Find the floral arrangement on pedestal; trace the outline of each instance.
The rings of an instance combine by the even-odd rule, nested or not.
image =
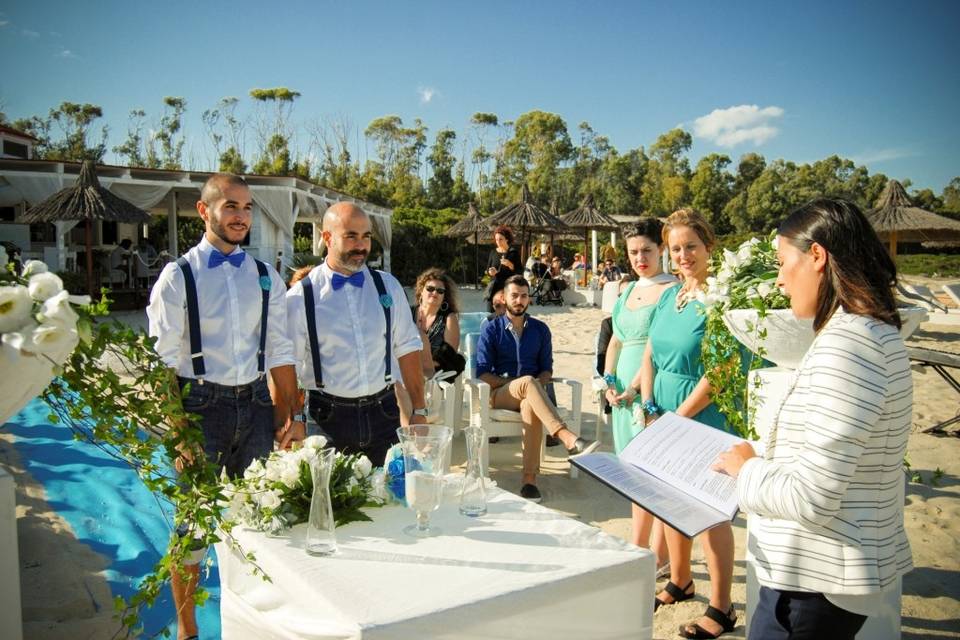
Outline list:
[[[193,537],[173,536],[164,556],[156,562],[154,573],[145,578],[131,597],[116,596],[114,605],[119,622],[137,636],[141,609],[151,606],[164,589],[173,567],[181,567],[191,555],[191,543],[208,546],[224,537],[230,542],[231,523],[216,506],[224,500],[215,467],[197,455],[178,477],[168,463],[184,450],[202,451],[202,433],[181,407],[177,379],[154,351],[154,339],[117,322],[104,321],[110,308],[105,289],[100,300],[93,303],[88,296],[74,296],[64,289],[62,280],[41,261],[27,261],[19,274],[4,249],[0,247],[0,425],[39,395],[51,409],[48,421],[68,427],[77,439],[86,440],[131,467],[162,505],[174,512],[171,530],[184,521],[193,523]],[[200,588],[197,601],[203,602],[206,592]]]
[[[778,269],[775,232],[765,238],[752,238],[742,243],[735,252],[725,249],[713,257],[711,270],[715,275],[708,278],[705,300],[707,319],[702,345],[702,357],[707,377],[713,389],[713,402],[724,415],[737,434],[745,438],[755,439],[757,435],[752,426],[753,403],[747,395],[757,390],[747,390],[748,371],[764,366],[765,349],[763,343],[768,334],[763,321],[772,310],[789,309],[789,302],[776,285]],[[745,353],[746,349],[731,331],[724,317],[728,311],[748,308],[756,313],[756,321],[748,323],[747,330],[753,334],[756,353]]]
[[[265,461],[256,460],[245,470],[243,478],[225,484],[223,491],[230,518],[243,525],[273,535],[279,535],[294,525],[308,521],[314,484],[311,473],[311,464],[328,442],[323,436],[315,435],[305,439],[302,446],[295,449],[274,451]],[[374,492],[372,464],[366,456],[345,454],[336,452],[329,482],[329,488],[336,526],[342,526],[351,522],[372,520],[362,509],[382,506],[383,502]]]

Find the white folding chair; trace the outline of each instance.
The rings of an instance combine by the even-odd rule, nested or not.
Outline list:
[[[947,307],[938,301],[930,288],[924,285],[913,285],[904,283],[902,284],[898,283],[897,286],[900,294],[914,304],[930,311],[938,311],[947,312]]]
[[[465,381],[465,387],[468,392],[470,425],[482,427],[489,437],[499,437],[522,436],[522,421],[520,412],[506,409],[495,409],[490,406],[491,386],[475,377]],[[570,386],[570,407],[558,407],[560,416],[570,430],[579,436],[581,432],[582,415],[581,411],[582,385],[578,380],[554,377],[552,383]],[[545,457],[545,440],[546,432],[544,429],[541,444],[540,458],[542,462]],[[488,443],[483,444],[483,464],[485,469],[488,461]],[[570,477],[577,477],[576,469],[570,466]]]
[[[960,307],[960,284],[944,284],[941,288],[944,293],[950,298],[957,307]]]

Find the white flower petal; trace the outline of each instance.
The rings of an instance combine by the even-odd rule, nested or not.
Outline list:
[[[20,329],[27,323],[33,308],[33,303],[28,288],[21,285],[0,286],[0,333],[4,334]]]
[[[42,302],[60,293],[63,289],[63,283],[59,276],[53,273],[47,272],[43,272],[29,277],[29,293],[33,299]]]
[[[22,273],[21,274],[23,278],[28,279],[32,276],[38,274],[47,273],[49,270],[47,266],[44,262],[37,260],[27,260],[23,265]]]

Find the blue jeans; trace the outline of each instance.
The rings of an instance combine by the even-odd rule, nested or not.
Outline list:
[[[188,394],[181,396],[184,411],[201,416],[199,421],[204,437],[204,452],[208,460],[218,466],[218,473],[225,468],[229,477],[239,477],[254,459],[267,457],[274,447],[274,409],[265,377],[246,385],[231,387],[205,381],[201,385],[194,380],[179,378],[181,390],[190,382]]]
[[[382,466],[387,452],[398,441],[396,430],[400,425],[400,413],[393,387],[388,385],[380,392],[360,398],[343,398],[316,391],[309,392],[309,413],[334,448],[345,453],[361,453],[369,458],[374,466]]]
[[[856,614],[838,607],[832,603],[821,593],[777,590],[761,586],[758,604],[751,618],[749,636],[750,640],[816,640],[826,638],[833,640],[852,640],[866,621],[866,616]]]

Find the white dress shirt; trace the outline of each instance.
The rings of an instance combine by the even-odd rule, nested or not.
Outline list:
[[[238,268],[226,262],[212,269],[206,265],[214,248],[204,236],[199,244],[188,251],[186,255],[196,282],[206,380],[228,386],[248,384],[258,378],[257,353],[259,348],[261,309],[261,289],[257,267],[252,257],[246,258]],[[150,335],[157,337],[155,348],[162,360],[182,377],[194,378],[183,274],[176,262],[170,262],[163,268],[152,290],[147,311]],[[294,364],[292,345],[286,333],[285,285],[276,270],[267,264],[270,280],[270,296],[265,354],[266,371],[278,366]],[[238,246],[234,253],[243,251]]]
[[[335,292],[332,287],[333,270],[324,262],[307,274],[313,288],[322,378],[325,393],[344,398],[355,398],[373,394],[385,388],[385,318],[377,291],[369,271],[365,266],[363,286],[358,288],[348,283]],[[391,372],[395,380],[402,380],[397,360],[405,355],[422,349],[422,343],[402,286],[392,275],[383,272],[384,285],[391,298],[392,356]],[[293,342],[294,355],[298,363],[298,375],[301,385],[307,389],[316,390],[306,319],[302,284],[298,282],[287,292],[287,310],[288,332]]]

